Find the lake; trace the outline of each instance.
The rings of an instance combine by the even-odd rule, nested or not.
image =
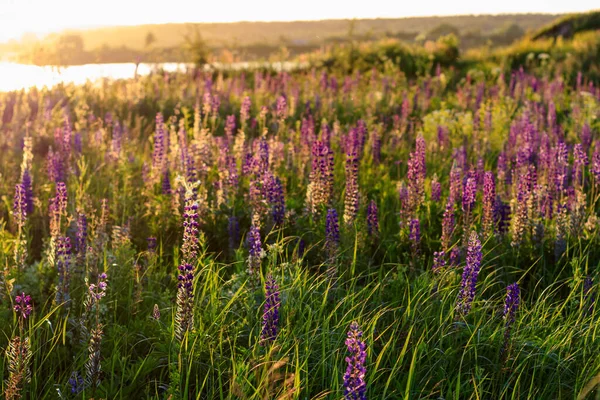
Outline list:
[[[82,84],[89,81],[93,82],[103,78],[116,79],[125,79],[134,78],[136,71],[136,63],[92,64],[62,67],[29,65],[7,62],[0,62],[0,92],[26,89],[32,87],[51,87],[61,83],[69,83]],[[262,67],[271,67],[277,70],[291,70],[304,66],[303,64],[288,62],[276,63],[240,62],[229,64],[222,64],[216,63],[212,66],[217,69],[227,69],[238,70]],[[140,63],[137,67],[137,75],[146,75],[159,69],[171,72],[184,72],[193,65],[182,63],[172,63],[150,64]]]

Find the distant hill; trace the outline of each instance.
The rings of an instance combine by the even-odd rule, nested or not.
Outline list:
[[[321,21],[205,23],[195,24],[174,24],[109,27],[83,31],[70,31],[82,35],[86,50],[91,50],[105,45],[112,46],[125,45],[133,49],[144,49],[147,34],[151,32],[156,38],[155,47],[171,47],[179,45],[183,42],[183,36],[194,28],[198,28],[204,38],[210,43],[220,46],[236,43],[242,45],[261,43],[268,44],[278,44],[282,41],[313,42],[319,43],[327,39],[347,36],[351,20],[323,20]],[[455,26],[461,34],[476,32],[483,34],[490,34],[510,24],[517,24],[525,31],[537,29],[555,20],[559,15],[541,14],[510,14],[505,15],[473,15],[442,17],[423,17],[391,19],[367,19],[355,20],[353,29],[356,35],[366,35],[381,36],[387,33],[410,32],[416,35],[425,34],[443,24]]]
[[[186,36],[198,31],[211,49],[216,53],[233,50],[235,58],[248,60],[266,58],[278,53],[284,45],[288,55],[296,55],[315,50],[324,45],[343,42],[349,39],[365,41],[388,37],[410,42],[433,39],[448,33],[453,33],[460,38],[461,48],[469,48],[485,44],[498,45],[507,45],[527,32],[533,32],[557,19],[561,15],[541,14],[506,14],[502,15],[473,15],[438,17],[423,17],[388,19],[335,20],[282,22],[246,22],[224,23],[171,24],[107,27],[84,30],[72,30],[52,34],[40,40],[33,40],[29,36],[25,42],[14,41],[0,46],[0,54],[10,54],[19,61],[40,64],[77,64],[93,62],[118,62],[144,60],[152,56],[153,61],[186,61],[182,49]]]
[[[567,15],[543,27],[533,35],[532,39],[536,40],[544,38],[555,38],[559,36],[567,38],[573,37],[575,34],[587,31],[600,30],[600,10],[581,14]]]

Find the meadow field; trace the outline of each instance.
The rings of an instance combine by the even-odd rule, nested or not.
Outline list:
[[[431,62],[406,74],[384,62],[371,68],[314,67],[292,72],[257,71],[156,73],[132,79],[0,93],[0,333],[2,394],[8,399],[596,399],[600,380],[600,308],[597,304],[600,254],[600,90],[597,64],[568,55],[556,62],[552,50],[564,45],[547,43],[545,55],[515,56],[504,70],[496,60],[465,66]],[[575,40],[568,45],[570,54],[592,54]]]

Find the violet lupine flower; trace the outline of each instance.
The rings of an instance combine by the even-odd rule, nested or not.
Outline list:
[[[449,196],[443,216],[442,227],[442,234],[441,239],[442,249],[444,252],[448,250],[450,246],[452,239],[453,234],[455,227],[455,220],[454,201]]]
[[[15,192],[13,206],[13,212],[15,223],[20,233],[27,222],[27,207],[26,190],[22,183],[15,186]]]
[[[193,309],[194,297],[193,292],[194,268],[191,264],[183,263],[178,268],[178,288],[176,302],[175,329],[176,340],[181,341],[186,333],[193,325]]]
[[[57,237],[55,262],[58,274],[58,282],[56,296],[56,303],[59,305],[65,302],[69,301],[69,288],[71,268],[71,246],[70,237]]]
[[[161,184],[161,188],[162,194],[167,195],[173,194],[172,193],[172,189],[170,181],[170,176],[168,168],[166,168],[163,173],[163,178]]]
[[[268,180],[267,193],[267,198],[272,208],[272,214],[273,222],[277,225],[283,224],[285,213],[285,201],[282,182],[278,177],[272,177]]]
[[[458,266],[460,262],[461,256],[461,250],[458,246],[454,246],[450,252],[449,259],[449,265],[454,266]]]
[[[106,295],[107,285],[108,284],[107,279],[107,274],[104,272],[98,275],[98,279],[96,284],[90,284],[88,288],[90,298],[97,304]]]
[[[445,253],[446,252],[442,251],[437,252],[437,251],[433,253],[433,260],[432,271],[437,274],[438,273],[446,266]]]
[[[528,180],[524,174],[519,178],[516,202],[516,211],[512,219],[512,224],[511,228],[512,238],[511,245],[514,247],[518,247],[522,242],[524,238],[528,221],[528,202],[531,194],[529,187]]]
[[[464,187],[462,201],[462,208],[465,213],[469,214],[472,209],[473,205],[475,204],[477,191],[477,182],[472,171],[468,175]]]
[[[369,236],[378,236],[379,232],[378,212],[378,208],[375,200],[371,200],[371,201],[367,207],[367,227]]]
[[[441,185],[439,181],[438,182],[437,177],[434,177],[431,182],[431,200],[435,202],[439,202],[441,197]]]
[[[55,210],[62,215],[66,214],[67,202],[67,188],[65,182],[56,182],[56,195],[54,201],[56,208]]]
[[[494,226],[496,210],[496,191],[493,173],[488,171],[489,172],[485,172],[483,180],[483,209],[482,226],[485,233],[489,235],[494,233]]]
[[[309,213],[313,216],[319,212],[322,206],[329,206],[333,196],[333,176],[334,162],[333,153],[323,142],[316,140],[312,146],[312,161],[311,172],[309,178],[309,184],[307,189],[306,206]]]
[[[231,142],[236,129],[236,119],[235,115],[230,115],[226,117],[225,130],[225,137],[227,138],[228,142]]]
[[[156,125],[154,137],[153,157],[152,162],[152,169],[155,171],[161,171],[163,166],[166,151],[165,138],[165,130],[163,117],[161,113],[157,113],[156,118]]]
[[[600,149],[596,148],[593,154],[592,160],[592,164],[590,168],[590,172],[593,174],[595,181],[596,185],[600,184]]]
[[[199,216],[198,212],[199,206],[194,194],[192,186],[186,190],[183,218],[183,225],[184,229],[183,236],[183,242],[181,249],[184,263],[195,265],[199,249]]]
[[[343,378],[344,396],[345,400],[366,400],[366,391],[367,387],[366,380],[366,344],[363,340],[363,333],[356,322],[352,322],[345,342],[349,355],[345,360],[347,364],[347,368]]]
[[[340,240],[339,224],[337,211],[334,209],[329,209],[327,213],[326,221],[325,244],[326,249],[332,249],[337,250]]]
[[[21,184],[25,190],[25,195],[26,211],[28,215],[33,213],[34,206],[33,203],[33,196],[32,179],[29,170],[25,169],[22,176],[21,180]]]
[[[16,312],[20,321],[24,321],[31,314],[32,310],[31,301],[31,297],[22,292],[22,293],[16,296],[15,299],[14,311]]]
[[[411,243],[411,249],[414,255],[416,255],[419,253],[419,249],[421,236],[420,227],[420,220],[415,218],[410,221],[409,226],[409,239]]]
[[[343,219],[346,224],[352,224],[354,221],[358,212],[359,204],[358,174],[358,167],[359,161],[356,153],[348,153],[346,160],[346,186],[344,204],[345,205]]]
[[[161,316],[160,309],[158,305],[159,304],[154,304],[152,315],[152,317],[155,321],[159,321]]]
[[[586,122],[583,126],[582,128],[581,135],[581,142],[583,146],[585,154],[586,153],[587,153],[591,144],[592,138],[592,134],[590,125]]]
[[[252,225],[248,234],[247,241],[249,249],[248,268],[248,275],[253,276],[258,275],[263,255],[262,245],[260,231],[258,227],[254,225]]]
[[[460,291],[457,303],[457,310],[461,315],[466,316],[470,311],[475,296],[477,279],[481,267],[482,255],[482,247],[476,232],[472,231],[469,239],[467,251],[466,264],[463,271]]]
[[[265,345],[274,342],[277,336],[279,319],[280,298],[279,293],[279,288],[275,279],[273,276],[269,275],[266,280],[265,285],[265,302],[263,312],[263,318],[260,345]]]
[[[462,184],[461,177],[461,171],[458,167],[456,163],[454,163],[450,172],[450,185],[449,192],[450,196],[447,202],[456,203],[460,199],[461,195]]]
[[[78,213],[77,220],[77,228],[75,242],[75,250],[77,254],[80,261],[84,259],[86,254],[87,246],[87,216],[83,213]]]
[[[426,146],[423,136],[418,136],[416,142],[416,146],[415,151],[410,154],[408,162],[408,171],[407,175],[411,208],[411,212],[415,213],[422,202],[424,194],[424,185],[426,174],[425,154]]]
[[[249,96],[246,96],[243,100],[240,109],[240,120],[242,124],[243,128],[245,126],[250,116],[251,100]]]
[[[501,350],[501,354],[504,355],[508,349],[510,343],[511,329],[515,321],[515,316],[520,303],[520,289],[518,283],[515,282],[507,287],[506,299],[505,300],[503,315],[504,323],[504,342]]]
[[[584,169],[588,164],[588,157],[584,150],[582,144],[575,144],[573,151],[574,157],[572,176],[572,182],[575,187],[583,187]]]
[[[230,216],[228,220],[228,229],[229,245],[229,249],[232,251],[238,247],[240,240],[239,233],[240,235],[239,226],[239,222],[236,216]]]
[[[282,121],[287,117],[287,111],[288,113],[286,98],[283,96],[279,96],[277,100],[276,107],[276,113],[278,118]]]
[[[68,381],[68,383],[71,389],[71,393],[76,395],[80,393],[84,390],[85,387],[85,383],[83,378],[79,372],[77,371],[73,371]]]
[[[148,252],[154,254],[156,253],[157,245],[157,239],[154,237],[149,237],[145,240],[147,240],[147,248]]]

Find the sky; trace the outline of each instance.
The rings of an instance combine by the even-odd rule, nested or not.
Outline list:
[[[509,0],[493,1],[471,0],[419,0],[415,1],[401,0],[305,0],[286,3],[278,0],[101,0],[0,0],[0,42],[20,38],[26,31],[40,35],[69,28],[88,28],[102,26],[195,22],[277,21],[360,18],[392,18],[418,16],[541,12],[550,13],[581,12],[599,8],[599,0]]]

